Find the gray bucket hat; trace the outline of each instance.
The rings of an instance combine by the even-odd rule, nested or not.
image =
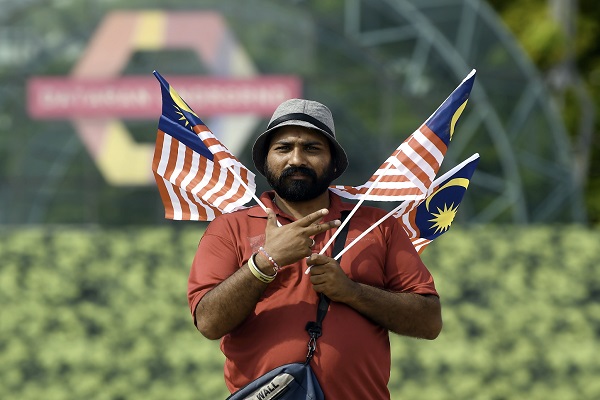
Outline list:
[[[272,132],[281,126],[292,125],[301,126],[314,129],[322,133],[326,136],[335,152],[336,168],[333,179],[337,178],[344,172],[348,165],[348,161],[345,151],[337,141],[335,137],[335,130],[333,118],[330,110],[324,105],[315,101],[300,99],[291,99],[285,101],[278,106],[270,120],[266,131],[261,134],[256,140],[253,146],[252,155],[255,167],[263,175],[265,175],[264,169],[267,152],[267,146],[269,137]]]

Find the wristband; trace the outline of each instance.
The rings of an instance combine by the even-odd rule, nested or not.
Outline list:
[[[271,264],[276,275],[280,267],[272,257],[268,254],[264,248],[264,247],[261,246],[259,249],[259,252],[261,252]]]
[[[276,272],[275,274],[270,276],[263,273],[256,265],[254,259],[257,253],[255,253],[251,255],[251,256],[248,260],[248,266],[252,274],[259,280],[264,283],[271,283],[275,278],[277,274]]]

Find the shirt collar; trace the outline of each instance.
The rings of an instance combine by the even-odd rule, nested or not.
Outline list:
[[[329,192],[330,200],[329,213],[324,220],[328,221],[336,219],[340,219],[342,210],[353,210],[354,204],[345,202],[336,194],[330,191]],[[296,220],[291,216],[281,211],[274,201],[275,191],[265,191],[260,197],[261,202],[265,205],[266,208],[270,208],[279,216],[287,219],[290,221]],[[248,214],[251,217],[266,218],[267,216],[266,212],[259,206],[256,206],[249,209]]]

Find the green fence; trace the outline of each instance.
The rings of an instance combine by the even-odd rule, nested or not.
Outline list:
[[[2,229],[0,238],[0,398],[22,400],[37,399],[219,399],[227,396],[222,377],[223,358],[217,342],[205,340],[195,331],[188,312],[185,293],[189,266],[202,229],[188,226],[184,229],[139,229],[98,231],[82,229]],[[534,228],[484,227],[461,231],[458,227],[429,246],[423,257],[434,275],[443,303],[444,331],[434,342],[392,336],[393,366],[390,387],[393,399],[600,399],[600,276],[599,259],[600,231],[558,226]]]

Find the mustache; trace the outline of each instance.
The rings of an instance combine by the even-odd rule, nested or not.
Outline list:
[[[309,168],[305,167],[290,167],[281,172],[279,179],[284,179],[298,173],[309,176],[310,177],[315,180],[317,179],[317,175],[315,171]]]

